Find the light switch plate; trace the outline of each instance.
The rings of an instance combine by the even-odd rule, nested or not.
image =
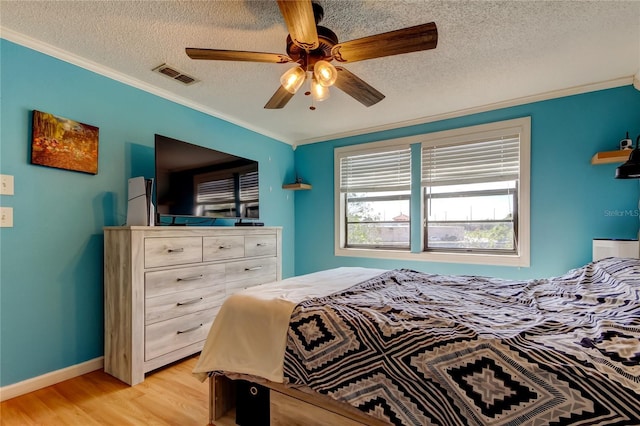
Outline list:
[[[0,207],[0,227],[13,227],[13,208],[11,207]]]
[[[0,175],[0,195],[14,195],[14,176],[12,175]]]

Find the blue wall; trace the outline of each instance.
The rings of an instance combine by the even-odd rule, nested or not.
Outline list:
[[[635,138],[640,132],[640,91],[628,86],[529,104],[425,124],[298,147],[294,153],[297,173],[313,185],[313,190],[301,192],[295,199],[296,224],[296,275],[327,268],[352,265],[388,268],[405,267],[437,273],[490,275],[508,278],[532,278],[556,275],[591,261],[592,238],[637,238],[639,224],[638,211],[638,180],[614,180],[615,164],[591,166],[590,160],[595,152],[615,150],[627,131]],[[409,261],[400,261],[334,256],[334,212],[333,201],[334,187],[333,162],[335,147],[396,138],[516,118],[531,115],[531,260],[529,268],[522,268]]]
[[[4,386],[89,360],[103,355],[103,286],[102,282],[103,226],[122,225],[126,220],[126,191],[128,178],[141,175],[151,177],[154,173],[154,133],[210,147],[259,161],[260,177],[261,220],[267,225],[283,227],[283,276],[291,276],[294,271],[294,197],[292,192],[282,190],[280,185],[294,178],[294,154],[291,146],[193,110],[7,41],[1,40],[1,86],[0,173],[15,176],[15,196],[0,196],[1,205],[14,208],[14,228],[0,228],[0,385]],[[31,113],[33,108],[99,127],[99,174],[91,175],[29,164]]]
[[[262,220],[268,225],[283,226],[283,276],[300,274],[331,267],[354,265],[389,268],[406,267],[442,273],[473,273],[517,278],[556,275],[591,259],[591,238],[634,238],[638,229],[638,217],[624,214],[637,211],[638,181],[613,180],[615,165],[590,166],[589,160],[595,152],[614,149],[627,130],[634,137],[640,133],[640,93],[630,86],[547,101],[406,128],[298,147],[294,153],[290,146],[1,39],[0,173],[15,175],[15,196],[0,196],[0,204],[14,208],[14,228],[0,228],[0,387],[103,356],[102,227],[125,223],[127,177],[153,174],[153,136],[157,133],[260,161],[260,191]],[[333,148],[526,116],[532,116],[531,241],[531,268],[515,268],[339,257],[333,255]],[[95,176],[29,164],[30,115],[33,108],[100,127],[99,173]],[[314,187],[312,191],[282,191],[281,184],[294,179],[294,170]]]

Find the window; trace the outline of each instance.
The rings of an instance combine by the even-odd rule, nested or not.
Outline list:
[[[259,218],[259,175],[257,170],[253,170],[240,174],[239,178],[240,196],[239,200],[245,217],[252,218]]]
[[[236,217],[240,211],[243,217],[258,217],[258,171],[245,171],[238,169],[236,170],[227,170],[197,175],[194,179],[197,209],[197,214],[201,216],[220,217]]]
[[[339,174],[340,220],[342,232],[341,239],[343,248],[390,249],[410,250],[410,186],[411,174],[410,163],[411,159],[409,147],[388,149],[368,151],[349,152],[339,156],[338,160]]]
[[[231,217],[235,216],[235,188],[233,176],[222,176],[200,175],[196,177],[196,194],[197,214],[204,216],[227,216]]]
[[[348,256],[518,266],[529,266],[529,195],[530,117],[516,119],[374,143],[335,148],[335,255]]]
[[[518,233],[518,196],[520,139],[518,133],[479,141],[447,143],[441,141],[437,144],[427,143],[422,146],[422,173],[423,205],[425,209],[424,244],[425,251],[474,252],[516,254]]]

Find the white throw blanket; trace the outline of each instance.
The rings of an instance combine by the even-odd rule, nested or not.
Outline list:
[[[210,371],[220,371],[258,376],[279,383],[283,383],[283,364],[287,333],[291,314],[297,304],[307,299],[324,296],[340,291],[385,272],[386,270],[356,267],[341,267],[287,279],[246,289],[229,297],[222,306],[211,328],[197,364],[192,372],[203,382]]]

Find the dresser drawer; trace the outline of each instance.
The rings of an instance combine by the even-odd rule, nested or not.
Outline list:
[[[164,237],[160,238],[145,238],[144,242],[145,268],[174,265],[186,264],[202,262],[202,237]]]
[[[226,259],[241,258],[245,256],[245,236],[220,236],[218,237],[203,237],[203,257],[204,261],[209,261]]]
[[[245,257],[266,256],[275,256],[277,253],[277,240],[276,235],[259,235],[251,236],[247,235],[245,238]]]
[[[155,271],[145,272],[145,297],[150,298],[175,292],[211,286],[219,283],[221,286],[224,282],[225,276],[225,268],[223,264],[212,264],[214,265],[197,266]]]
[[[152,324],[145,327],[145,360],[147,361],[157,357],[171,352],[192,344],[205,340],[219,307],[204,311],[200,311],[165,321]]]
[[[225,272],[226,278],[226,290],[227,296],[242,289],[277,280],[277,259],[273,258],[251,259],[235,262],[227,263]]]
[[[171,293],[151,298],[147,298],[145,302],[145,325],[149,325],[158,322],[204,310],[209,310],[220,306],[224,302],[226,289],[224,284],[220,283],[206,287]]]

